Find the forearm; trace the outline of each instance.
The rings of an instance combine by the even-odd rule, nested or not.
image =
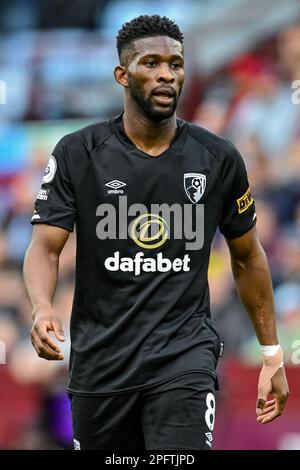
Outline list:
[[[33,317],[37,313],[40,308],[46,306],[50,306],[53,299],[57,283],[59,259],[57,255],[51,252],[43,245],[35,242],[30,245],[25,256],[23,269],[25,286],[32,306]]]
[[[262,248],[252,253],[244,259],[232,259],[232,267],[233,273],[240,298],[253,324],[259,343],[265,345],[278,344],[273,293],[272,284],[267,259]]]

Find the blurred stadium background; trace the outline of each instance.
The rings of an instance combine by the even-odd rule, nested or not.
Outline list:
[[[69,340],[65,345],[65,363],[46,362],[37,358],[30,342],[31,311],[22,282],[22,262],[31,234],[30,217],[43,172],[52,149],[60,137],[89,123],[113,116],[122,109],[122,90],[114,81],[112,72],[117,60],[115,37],[123,22],[141,14],[159,14],[168,16],[177,21],[185,36],[186,66],[186,82],[178,115],[232,140],[239,148],[245,160],[257,206],[259,234],[270,263],[276,302],[280,340],[284,348],[291,393],[285,415],[269,426],[257,425],[255,417],[256,388],[260,362],[258,344],[249,321],[238,300],[231,273],[227,248],[222,238],[217,234],[212,252],[209,276],[214,320],[220,335],[225,342],[225,353],[218,366],[221,390],[218,394],[214,449],[300,449],[300,384],[298,364],[300,357],[300,106],[292,103],[292,82],[300,78],[300,5],[298,0],[163,0],[141,1],[127,0],[0,0],[0,79],[3,93],[0,108],[0,344],[3,355],[6,346],[6,364],[0,364],[0,449],[70,449],[72,436],[69,405],[66,393]],[[72,234],[63,252],[60,267],[60,280],[54,307],[64,321],[67,333],[73,293],[75,238]]]

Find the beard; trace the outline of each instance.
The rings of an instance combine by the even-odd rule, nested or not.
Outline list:
[[[180,96],[174,95],[172,104],[164,109],[163,108],[159,109],[154,106],[151,100],[153,95],[151,94],[147,97],[143,92],[143,91],[138,85],[135,79],[130,77],[128,82],[129,86],[129,90],[132,98],[136,103],[145,117],[150,120],[155,122],[159,122],[169,118],[174,115],[176,110],[179,97]]]

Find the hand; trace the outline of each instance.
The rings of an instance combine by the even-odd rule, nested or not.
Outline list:
[[[48,333],[49,331],[53,331],[55,336],[59,341],[64,342],[65,338],[60,319],[56,317],[54,312],[51,306],[47,307],[44,307],[35,313],[33,326],[31,332],[31,342],[39,357],[49,360],[63,360],[64,357],[60,349],[52,339]]]
[[[264,393],[260,393],[258,397],[256,406],[257,422],[264,424],[268,423],[272,421],[282,414],[287,400],[289,395],[289,388],[286,377],[285,373],[284,366],[281,366],[277,371],[271,379],[270,381],[269,390],[265,389]],[[269,394],[275,397],[271,400],[267,401],[268,396]]]

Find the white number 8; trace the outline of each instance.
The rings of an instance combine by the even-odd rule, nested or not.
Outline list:
[[[210,431],[212,431],[214,427],[215,417],[215,398],[213,394],[211,392],[207,394],[206,401],[207,409],[205,413],[205,420],[208,427]]]

